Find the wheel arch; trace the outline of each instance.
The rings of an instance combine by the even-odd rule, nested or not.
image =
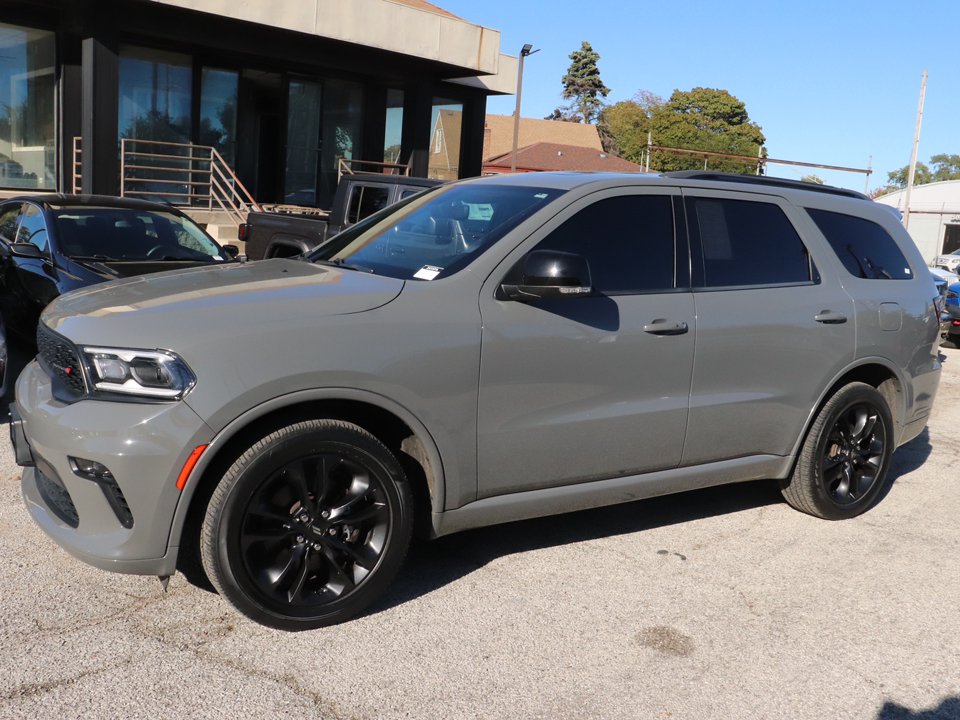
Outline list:
[[[352,423],[370,432],[397,457],[409,480],[415,501],[416,533],[428,534],[432,512],[442,512],[445,500],[445,488],[442,463],[437,445],[424,425],[405,409],[387,398],[369,392],[347,389],[325,389],[299,392],[272,400],[249,410],[235,419],[218,432],[189,475],[180,497],[171,527],[168,546],[193,552],[194,530],[198,533],[208,501],[219,480],[236,459],[258,439],[283,426],[306,419],[335,419]]]
[[[870,385],[878,390],[887,402],[894,420],[895,434],[895,448],[903,429],[906,410],[906,399],[904,393],[904,379],[901,372],[894,366],[882,358],[863,358],[854,365],[843,370],[824,391],[808,415],[802,432],[796,441],[791,454],[795,458],[813,423],[823,407],[840,388],[853,382],[860,382]]]

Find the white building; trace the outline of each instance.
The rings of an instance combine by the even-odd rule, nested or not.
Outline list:
[[[907,224],[906,197],[906,190],[901,190],[878,197],[876,201],[899,209],[904,216],[904,221],[911,236],[925,258],[929,261],[938,255],[952,252],[960,247],[960,180],[953,180],[914,186],[911,193],[909,220]]]

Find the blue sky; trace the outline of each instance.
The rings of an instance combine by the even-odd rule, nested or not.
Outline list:
[[[923,70],[929,71],[918,157],[923,163],[937,153],[960,154],[960,0],[860,1],[711,0],[650,2],[596,0],[592,2],[508,0],[433,0],[436,4],[468,21],[501,31],[501,52],[515,56],[526,42],[541,50],[525,60],[521,116],[541,118],[563,103],[561,79],[570,65],[569,55],[586,39],[600,55],[599,68],[604,83],[611,89],[607,103],[627,100],[642,88],[667,98],[676,89],[687,90],[698,86],[725,89],[745,103],[750,118],[764,129],[769,157],[865,169],[873,156],[870,189],[886,184],[887,173],[910,163]],[[864,174],[814,170],[827,183],[864,191]],[[512,115],[515,97],[491,97],[487,112]],[[771,165],[769,174],[797,179],[809,170]]]

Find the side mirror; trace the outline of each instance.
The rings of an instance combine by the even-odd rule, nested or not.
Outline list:
[[[12,254],[17,257],[30,258],[42,258],[44,253],[35,245],[31,243],[13,243],[9,246]]]
[[[226,244],[221,246],[221,248],[225,253],[227,255],[234,259],[236,259],[239,255],[239,248],[232,244]]]
[[[523,276],[520,284],[503,283],[502,288],[507,297],[512,300],[524,302],[536,299],[547,299],[567,297],[583,297],[592,294],[592,281],[588,262],[581,255],[550,250],[537,250],[529,253],[525,260]]]

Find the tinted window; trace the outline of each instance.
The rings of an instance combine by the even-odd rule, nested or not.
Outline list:
[[[913,277],[909,264],[895,241],[886,230],[874,222],[844,214],[807,208],[807,211],[825,237],[845,268],[856,277],[874,279],[908,279]]]
[[[25,243],[31,243],[38,247],[41,251],[47,251],[47,231],[42,212],[37,206],[27,203],[24,207],[24,215],[17,234],[18,242]]]
[[[593,288],[598,292],[611,294],[645,292],[674,288],[675,249],[672,204],[670,196],[630,195],[599,200],[568,219],[538,245],[537,250],[551,249],[583,255],[589,263]]]
[[[693,198],[694,218],[699,226],[700,252],[703,263],[703,287],[716,287],[789,284],[809,282],[811,277],[810,262],[807,251],[795,229],[779,207],[770,203],[710,198]]]
[[[0,238],[9,243],[15,242],[15,235],[20,208],[20,204],[15,204],[12,206],[7,206],[0,215]]]
[[[371,215],[387,206],[389,190],[383,187],[361,186],[353,187],[348,214],[347,221],[352,224]]]

